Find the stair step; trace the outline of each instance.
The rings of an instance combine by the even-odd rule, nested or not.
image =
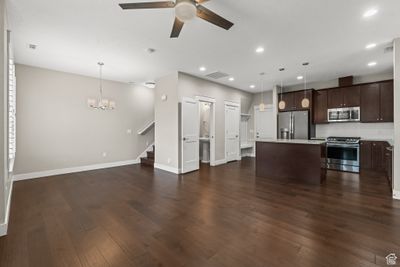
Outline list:
[[[154,159],[145,158],[141,158],[141,165],[149,166],[154,167]]]
[[[147,158],[152,159],[154,159],[155,155],[154,151],[148,151],[147,154]]]

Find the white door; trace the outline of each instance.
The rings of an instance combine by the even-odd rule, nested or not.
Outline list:
[[[238,160],[240,160],[240,140],[239,136],[240,130],[240,109],[239,105],[225,104],[225,137],[226,143],[225,141],[226,161],[228,162]]]
[[[255,129],[256,139],[273,139],[275,135],[275,131],[273,125],[274,122],[273,117],[274,116],[272,107],[266,107],[264,111],[260,111],[258,107],[255,107]]]
[[[198,101],[193,99],[184,97],[182,100],[181,113],[181,151],[182,173],[186,173],[194,171],[199,169],[199,132],[200,134],[199,123],[200,118],[199,115],[199,105]]]

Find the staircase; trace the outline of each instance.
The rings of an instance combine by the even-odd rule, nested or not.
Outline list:
[[[153,151],[148,151],[147,153],[147,157],[145,157],[141,158],[141,165],[144,166],[148,166],[154,168],[155,152],[155,148],[153,145]]]

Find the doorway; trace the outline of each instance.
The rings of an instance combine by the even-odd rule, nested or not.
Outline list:
[[[240,104],[232,102],[225,101],[225,148],[226,162],[236,161],[241,159],[240,152]]]
[[[208,164],[211,166],[215,166],[215,103],[215,99],[201,96],[197,96],[196,98],[199,102],[199,156],[200,162],[204,164]]]

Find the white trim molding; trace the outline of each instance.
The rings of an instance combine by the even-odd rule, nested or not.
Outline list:
[[[400,191],[395,191],[394,189],[393,194],[393,198],[399,200],[400,200]]]
[[[73,173],[88,171],[116,167],[136,164],[140,163],[140,161],[136,159],[134,160],[121,161],[117,162],[105,163],[83,166],[82,166],[67,168],[51,170],[35,172],[22,174],[18,174],[13,176],[13,181],[18,181],[32,179],[58,175]]]
[[[143,157],[147,157],[147,152],[152,151],[152,147],[154,146],[154,141],[152,144],[147,147],[145,151],[144,151],[137,157],[136,161],[139,163],[140,163],[140,159]]]
[[[227,163],[226,159],[220,159],[222,160],[217,160],[210,166],[217,166],[222,165]]]
[[[6,210],[4,223],[0,224],[0,236],[2,236],[7,235],[9,219],[10,212],[11,200],[12,193],[13,187],[13,181],[11,181],[10,186],[10,188],[7,201],[7,205]]]
[[[166,165],[155,163],[154,166],[154,168],[165,171],[176,174],[180,174],[181,173],[179,169],[177,168],[171,167]]]

